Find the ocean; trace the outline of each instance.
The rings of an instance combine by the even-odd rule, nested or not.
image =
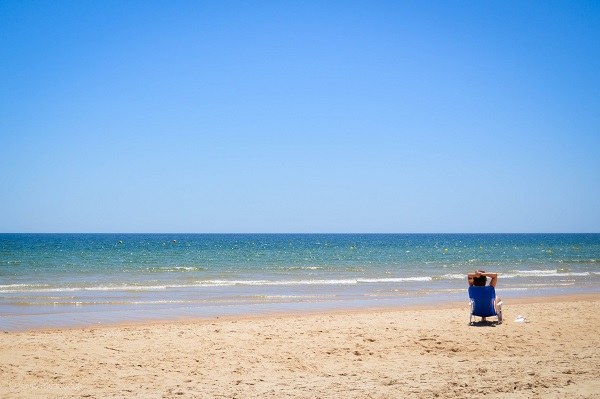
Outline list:
[[[478,269],[499,273],[497,292],[502,297],[561,295],[597,292],[600,285],[600,234],[0,234],[0,331],[77,326],[160,319],[179,319],[279,312],[388,307],[466,300],[466,273]]]

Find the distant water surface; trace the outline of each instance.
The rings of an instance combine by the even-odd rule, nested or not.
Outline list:
[[[163,318],[201,317],[262,312],[388,306],[465,299],[466,273],[478,268],[499,273],[498,291],[503,296],[540,295],[597,292],[600,285],[600,234],[0,234],[0,330],[10,330],[37,327],[56,327]]]

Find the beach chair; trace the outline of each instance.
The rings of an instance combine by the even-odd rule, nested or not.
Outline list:
[[[502,313],[501,308],[502,302],[500,301],[495,304],[496,298],[495,288],[491,286],[470,286],[468,292],[471,306],[470,315],[470,325],[473,325],[473,316],[484,317],[497,317],[498,324],[502,324]]]

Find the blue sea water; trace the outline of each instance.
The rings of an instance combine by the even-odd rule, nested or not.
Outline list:
[[[0,331],[38,327],[55,327],[166,318],[208,317],[281,311],[400,306],[405,304],[461,300],[466,296],[466,273],[476,269],[499,272],[498,290],[503,297],[597,292],[600,285],[600,234],[0,234]]]

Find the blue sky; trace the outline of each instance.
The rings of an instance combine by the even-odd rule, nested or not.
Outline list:
[[[592,1],[403,2],[397,1],[161,1],[4,1],[0,2],[0,232],[600,232],[600,3]]]

